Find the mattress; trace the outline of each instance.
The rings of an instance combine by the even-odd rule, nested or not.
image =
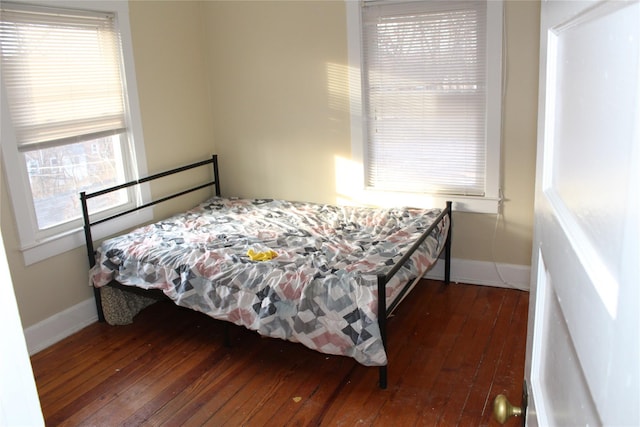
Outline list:
[[[383,366],[387,361],[377,321],[377,274],[386,274],[437,217],[440,211],[405,208],[380,209],[260,199],[228,199],[215,197],[186,212],[105,241],[97,248],[96,265],[89,271],[92,286],[101,287],[114,280],[124,285],[148,289],[159,289],[177,304],[256,331],[262,335],[301,343],[323,353],[348,356],[367,366]],[[448,231],[448,217],[430,235],[387,285],[387,301],[393,301],[404,283],[423,274],[436,260],[445,243]]]

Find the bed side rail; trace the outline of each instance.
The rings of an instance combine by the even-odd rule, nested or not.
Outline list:
[[[400,269],[433,231],[441,222],[446,216],[450,216],[451,207],[450,202],[447,202],[447,206],[438,216],[429,227],[402,257],[384,277],[384,282],[387,283]],[[447,257],[447,251],[450,251],[449,235],[445,244],[445,257]]]
[[[448,284],[450,279],[451,248],[452,216],[452,201],[446,201],[446,207],[438,216],[430,226],[392,268],[386,275],[380,274],[377,277],[378,305],[378,321],[383,347],[387,350],[387,333],[386,328],[387,316],[394,311],[397,306],[403,299],[405,295],[412,287],[408,284],[403,288],[393,302],[387,308],[386,299],[386,285],[414,253],[445,217],[449,216],[449,228],[444,250],[445,254],[445,283]],[[387,388],[387,365],[379,366],[379,386],[382,390]]]

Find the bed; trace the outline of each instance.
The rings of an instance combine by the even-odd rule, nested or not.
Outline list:
[[[90,266],[90,284],[94,287],[99,318],[103,321],[110,316],[104,310],[121,311],[123,306],[134,314],[160,296],[168,298],[178,305],[198,311],[217,319],[243,326],[265,336],[298,342],[316,351],[351,357],[362,365],[379,367],[381,389],[387,387],[386,319],[443,252],[445,260],[445,282],[449,282],[451,238],[451,202],[443,209],[426,210],[407,208],[389,209],[331,205],[270,199],[221,198],[217,159],[215,155],[210,159],[90,194],[81,193],[85,233]],[[213,180],[122,213],[93,222],[87,208],[87,200],[124,188],[195,168],[212,166]],[[91,227],[114,218],[211,185],[215,194],[188,211],[106,240],[94,250]]]

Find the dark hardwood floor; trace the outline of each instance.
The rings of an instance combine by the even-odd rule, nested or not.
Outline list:
[[[307,349],[301,345],[260,336],[241,327],[230,326],[232,347],[224,347],[223,323],[200,314],[165,303],[157,303],[139,314],[132,325],[115,327],[96,323],[33,356],[32,363],[46,425],[51,426],[119,426],[123,425],[210,426],[272,425],[373,426],[478,426],[497,425],[491,415],[494,396],[504,392],[514,404],[520,404],[526,337],[528,293],[515,290],[457,284],[446,286],[440,282],[423,280],[402,304],[388,324],[389,386],[385,391],[377,387],[378,369],[361,366],[349,358],[321,354]],[[506,425],[518,426],[521,420],[511,419]]]

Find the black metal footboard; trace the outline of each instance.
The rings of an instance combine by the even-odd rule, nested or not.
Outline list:
[[[388,316],[392,313],[405,296],[413,287],[413,282],[411,281],[406,284],[391,304],[387,308],[386,297],[386,285],[408,260],[444,218],[449,217],[449,229],[445,243],[444,252],[445,269],[444,278],[445,283],[449,285],[450,279],[451,249],[452,229],[452,201],[446,201],[446,207],[439,215],[433,223],[420,237],[386,275],[381,274],[377,276],[378,304],[378,321],[382,342],[386,353],[387,349],[387,336],[386,325]],[[387,365],[379,366],[379,386],[382,390],[387,388]]]
[[[96,264],[91,227],[108,221],[172,199],[204,188],[213,186],[215,190],[215,195],[220,196],[220,188],[217,155],[213,155],[210,159],[194,163],[139,179],[91,193],[81,192],[80,196],[83,214],[84,228],[87,252],[90,268]],[[202,184],[141,205],[95,221],[91,221],[87,203],[89,199],[107,194],[119,190],[148,182],[199,167],[207,166],[212,164],[213,170],[213,180]],[[104,313],[102,307],[100,289],[94,287],[94,293],[99,321],[105,322]],[[141,291],[147,293],[147,291]]]

